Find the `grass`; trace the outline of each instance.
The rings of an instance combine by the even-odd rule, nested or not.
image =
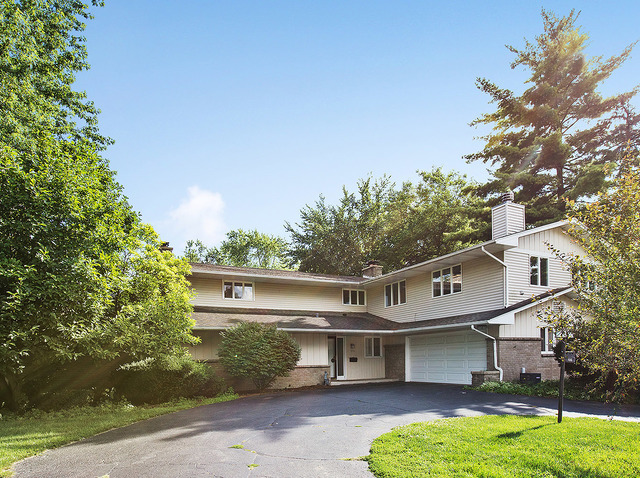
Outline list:
[[[508,394],[558,398],[559,389],[559,381],[542,381],[541,383],[528,385],[514,382],[486,382],[479,386],[475,387],[464,387],[466,388],[481,391]],[[567,380],[565,383],[564,398],[574,400],[587,400],[604,401],[602,394],[591,389],[583,383]]]
[[[399,427],[373,441],[368,460],[371,471],[378,477],[418,477],[549,478],[553,477],[574,478],[635,478],[640,476],[640,424],[591,418],[566,418],[559,425],[555,417],[519,416],[504,415],[445,419]]]
[[[236,399],[236,394],[226,394],[215,398],[187,399],[156,405],[143,406],[113,405],[98,407],[81,407],[55,412],[47,412],[33,411],[24,416],[6,417],[0,418],[0,477],[8,477],[12,475],[11,466],[19,460],[41,453],[46,450],[64,445],[111,429],[121,427],[142,420],[177,411],[203,405]]]

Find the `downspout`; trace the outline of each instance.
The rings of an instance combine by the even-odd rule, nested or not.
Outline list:
[[[503,279],[503,288],[504,292],[503,303],[503,307],[507,308],[508,304],[508,268],[506,263],[499,259],[495,256],[487,251],[482,245],[481,250],[487,255],[502,265],[504,269]]]
[[[503,380],[503,369],[498,366],[497,353],[497,340],[493,337],[475,328],[475,325],[470,325],[471,329],[476,332],[492,340],[493,342],[493,350],[494,368],[499,371],[499,381],[502,382]]]

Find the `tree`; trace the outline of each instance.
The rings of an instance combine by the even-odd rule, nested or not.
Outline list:
[[[184,256],[189,262],[207,263],[240,267],[251,267],[271,269],[281,269],[286,268],[288,243],[280,237],[259,232],[255,230],[251,231],[237,230],[229,231],[219,248],[206,246],[199,239],[187,241]]]
[[[596,201],[581,208],[573,204],[568,214],[574,223],[570,232],[575,241],[586,251],[584,256],[564,254],[560,256],[573,270],[573,287],[578,297],[579,309],[560,312],[547,310],[543,318],[559,330],[562,336],[571,338],[570,343],[576,350],[583,365],[599,376],[598,383],[608,388],[613,399],[623,401],[632,393],[640,391],[640,168],[634,165],[635,161],[629,160],[630,164],[608,193],[601,193]]]
[[[223,332],[221,345],[218,353],[221,364],[231,376],[251,379],[257,389],[262,390],[266,388],[274,381],[276,377],[288,375],[295,367],[300,358],[301,350],[296,341],[287,333],[277,329],[275,325],[265,325],[253,322],[244,322]]]
[[[629,140],[637,139],[639,116],[630,108],[629,101],[638,89],[604,99],[597,89],[630,55],[633,45],[626,48],[621,54],[603,61],[600,57],[586,59],[584,52],[589,37],[574,25],[578,16],[573,10],[568,17],[559,18],[542,9],[544,32],[534,43],[526,42],[523,50],[512,46],[507,47],[516,56],[510,68],[523,67],[531,72],[529,86],[520,97],[508,89],[501,88],[485,78],[478,78],[477,87],[491,97],[491,102],[497,104],[497,111],[480,116],[471,125],[493,125],[493,132],[481,138],[486,141],[483,151],[465,156],[468,161],[480,160],[496,167],[493,172],[494,178],[476,191],[482,196],[491,196],[507,190],[515,190],[515,200],[528,206],[528,215],[535,226],[564,218],[566,200],[578,201],[589,198],[606,188],[608,180],[619,167],[623,149]]]
[[[346,275],[358,275],[367,260],[379,259],[379,247],[384,239],[385,221],[392,199],[396,194],[393,184],[387,176],[373,182],[370,178],[358,181],[358,194],[350,193],[344,186],[342,196],[337,206],[327,205],[323,196],[319,198],[314,207],[308,205],[300,211],[301,221],[293,225],[287,222],[284,228],[290,233],[292,244],[290,254],[292,262],[299,263],[300,271]]]
[[[288,223],[284,226],[291,233],[292,242],[291,255],[294,261],[299,262],[301,271],[335,274],[359,275],[364,264],[369,260],[378,260],[385,269],[394,270],[454,251],[479,241],[487,225],[478,219],[482,206],[481,201],[467,191],[473,185],[456,172],[445,173],[438,167],[429,172],[419,172],[421,181],[416,185],[407,181],[398,189],[387,176],[374,181],[370,178],[358,181],[358,193],[350,193],[345,187],[339,205],[327,205],[322,195],[314,207],[308,206],[301,210],[301,221],[294,226]]]
[[[143,225],[128,203],[106,160],[97,153],[111,141],[98,134],[95,108],[83,92],[73,91],[74,74],[87,68],[82,19],[90,18],[85,5],[69,0],[39,2],[0,0],[0,216],[0,381],[7,391],[9,406],[16,408],[33,397],[24,397],[23,386],[51,364],[88,357],[102,359],[185,354],[183,343],[192,343],[189,292],[185,276],[190,271],[187,263],[159,251],[160,242],[150,227]]]

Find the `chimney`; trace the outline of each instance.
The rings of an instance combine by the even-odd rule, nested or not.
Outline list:
[[[372,278],[381,276],[383,268],[379,263],[380,262],[373,260],[367,261],[366,267],[362,269],[362,276],[365,278]]]
[[[162,242],[160,247],[159,248],[160,251],[163,252],[167,251],[171,252],[173,251],[173,247],[169,247],[169,242]]]
[[[492,208],[492,238],[493,240],[525,230],[525,209],[524,205],[514,203],[514,193],[511,191],[501,196],[502,203]]]

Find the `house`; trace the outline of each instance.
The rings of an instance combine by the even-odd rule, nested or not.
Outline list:
[[[561,251],[579,253],[578,248],[565,233],[568,227],[565,221],[525,230],[525,209],[508,197],[492,211],[492,240],[386,274],[377,263],[369,263],[360,276],[339,276],[279,270],[268,270],[193,263],[191,283],[197,294],[194,300],[195,334],[201,337],[201,343],[189,349],[194,358],[209,361],[215,368],[222,330],[244,321],[273,324],[290,333],[301,346],[302,354],[297,367],[288,377],[279,378],[273,386],[281,388],[320,384],[326,375],[336,381],[389,379],[407,381],[464,384],[480,383],[486,380],[517,380],[522,370],[541,373],[543,380],[558,378],[559,372],[552,350],[555,335],[537,317],[540,308],[572,306],[570,273],[550,250],[550,245]]]

